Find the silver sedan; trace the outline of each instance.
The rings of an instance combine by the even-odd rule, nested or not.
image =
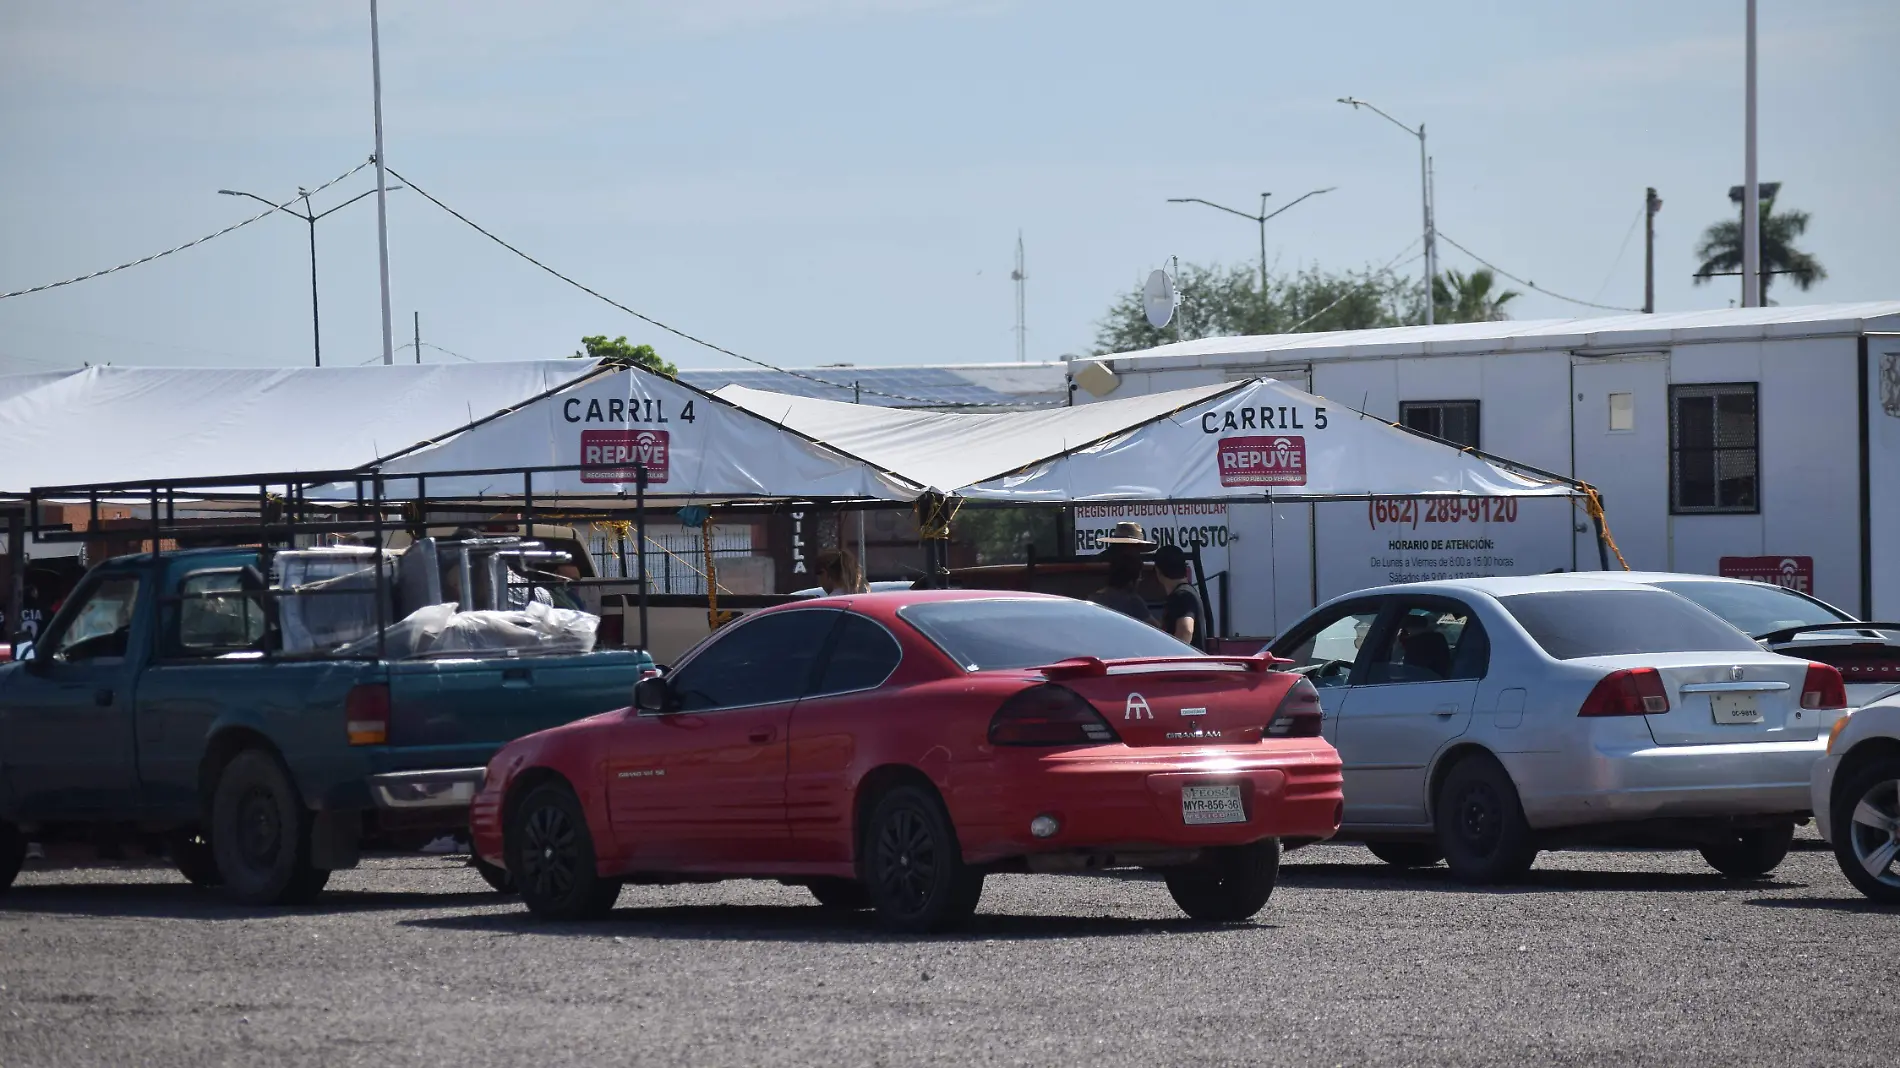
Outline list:
[[[1456,878],[1477,882],[1506,881],[1528,870],[1540,849],[1584,843],[1698,848],[1713,867],[1735,877],[1758,877],[1778,866],[1790,847],[1794,826],[1809,817],[1809,774],[1846,702],[1841,676],[1834,668],[1769,652],[1720,618],[1674,593],[1610,578],[1549,575],[1417,583],[1376,588],[1333,600],[1310,613],[1269,647],[1312,680],[1322,697],[1325,733],[1344,760],[1345,812],[1341,838],[1361,839],[1389,863],[1417,867],[1445,860]]]

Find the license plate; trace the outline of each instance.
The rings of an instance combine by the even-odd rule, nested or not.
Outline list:
[[[1711,700],[1714,722],[1718,724],[1746,725],[1762,723],[1763,719],[1758,696],[1753,693],[1711,693]]]
[[[1184,822],[1189,825],[1200,825],[1242,823],[1246,821],[1239,785],[1217,785],[1213,786],[1185,786],[1182,792],[1182,806]]]

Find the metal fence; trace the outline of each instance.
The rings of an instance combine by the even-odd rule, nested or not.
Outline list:
[[[649,533],[645,554],[645,562],[651,581],[650,592],[657,594],[702,595],[706,593],[704,543],[698,530],[681,533]],[[637,566],[633,558],[634,538],[630,532],[625,539],[625,565],[623,569],[622,540],[617,531],[596,529],[588,535],[590,553],[594,556],[596,573],[603,578],[636,578]],[[726,532],[715,530],[713,538],[713,555],[716,564],[730,558],[745,558],[753,555],[751,530]]]

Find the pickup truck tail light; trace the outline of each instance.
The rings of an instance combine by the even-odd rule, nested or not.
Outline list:
[[[1580,717],[1637,716],[1667,713],[1670,709],[1669,699],[1660,674],[1655,668],[1643,667],[1615,671],[1601,679],[1587,697],[1579,712]]]
[[[1323,718],[1320,696],[1311,682],[1302,675],[1283,697],[1272,719],[1263,732],[1263,738],[1318,737],[1322,734]]]
[[[1801,707],[1808,710],[1830,710],[1846,708],[1848,704],[1841,672],[1832,666],[1818,663],[1810,663],[1807,669],[1800,701]]]
[[[988,729],[988,739],[991,745],[1025,746],[1056,746],[1101,744],[1119,741],[1115,731],[1087,700],[1073,690],[1055,684],[1042,684],[1025,689],[1009,697],[993,716]]]
[[[345,705],[348,740],[350,745],[382,745],[387,743],[391,704],[389,688],[386,684],[363,684],[354,687],[348,692]]]

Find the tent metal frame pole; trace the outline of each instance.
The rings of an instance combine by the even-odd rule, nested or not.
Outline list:
[[[638,561],[638,619],[640,635],[640,649],[645,650],[649,648],[648,618],[649,602],[649,588],[646,550],[646,518],[645,511],[648,476],[646,466],[642,463],[636,467],[635,523],[636,527],[636,554]],[[622,545],[624,574],[624,534]]]

